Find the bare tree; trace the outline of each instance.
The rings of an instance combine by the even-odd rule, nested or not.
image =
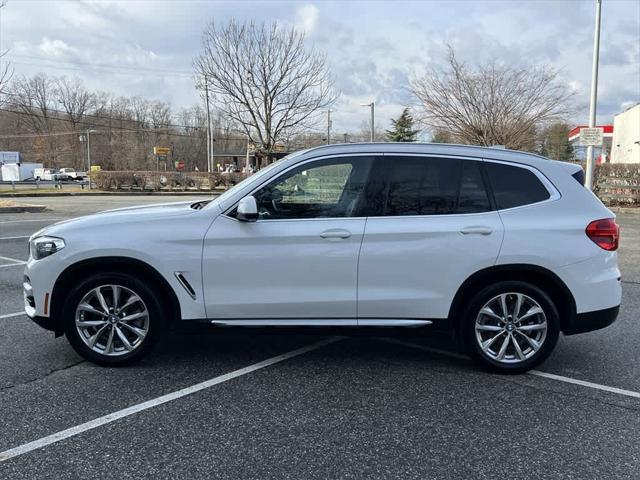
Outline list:
[[[447,71],[433,71],[411,81],[411,89],[422,105],[423,109],[421,120],[434,131],[448,132],[454,142],[487,146],[502,145],[515,149],[533,149],[536,131],[542,126],[563,117],[570,112],[568,105],[571,94],[565,86],[558,82],[558,72],[546,66],[525,68],[504,66],[495,61],[473,69],[458,61],[453,50],[450,46]]]
[[[202,85],[206,82],[220,110],[230,119],[239,125],[254,143],[260,146],[266,157],[270,157],[276,143],[284,137],[288,131],[299,130],[312,124],[318,120],[321,110],[329,106],[335,99],[333,85],[326,68],[324,55],[306,47],[304,34],[292,28],[287,29],[275,22],[269,25],[231,21],[221,29],[211,23],[204,33],[202,51],[194,61],[196,75]]]
[[[13,75],[13,70],[9,62],[2,62],[2,58],[7,54],[8,50],[0,50],[0,106],[7,102],[6,101],[5,95],[7,92],[7,87],[9,86],[11,79]],[[5,7],[7,2],[6,0],[2,0],[0,3],[0,19],[1,17],[1,9]]]
[[[77,128],[92,105],[93,99],[93,95],[86,89],[81,81],[77,78],[70,79],[66,77],[60,77],[55,80],[54,95],[59,105],[66,114],[67,118],[71,124],[73,129]]]

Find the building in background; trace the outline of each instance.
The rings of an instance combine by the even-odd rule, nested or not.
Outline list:
[[[634,106],[614,116],[613,144],[611,152],[611,163],[640,163],[640,102]]]
[[[594,148],[594,156],[598,165],[610,161],[610,154],[612,150],[614,131],[614,125],[598,125],[597,127],[603,129],[603,144],[602,148],[598,147]],[[587,148],[580,145],[580,129],[589,127],[586,125],[579,125],[569,131],[568,138],[578,159],[584,162],[586,149]]]
[[[16,151],[0,151],[0,181],[13,181],[11,182],[33,179],[35,168],[42,168],[42,163],[26,163],[21,161],[20,153]]]

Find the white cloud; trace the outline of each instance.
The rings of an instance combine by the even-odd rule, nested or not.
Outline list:
[[[296,9],[296,20],[295,24],[297,29],[304,31],[308,35],[312,35],[317,25],[320,13],[318,8],[312,4],[304,4]]]
[[[74,49],[62,40],[58,39],[54,39],[52,40],[46,37],[44,37],[41,42],[37,47],[37,51],[42,55],[48,57],[55,57],[59,58],[64,57],[69,54],[74,52]]]

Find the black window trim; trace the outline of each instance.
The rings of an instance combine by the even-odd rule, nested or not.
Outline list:
[[[365,184],[365,192],[367,187],[371,173],[377,162],[383,154],[382,152],[362,152],[360,153],[346,153],[326,155],[311,158],[298,162],[279,172],[273,175],[261,183],[241,198],[253,195],[266,185],[278,179],[292,170],[308,163],[334,159],[358,157],[372,157],[372,166]],[[353,216],[351,217],[329,217],[307,218],[275,219],[259,219],[251,223],[264,222],[271,222],[316,221],[337,220],[335,219],[346,220],[363,220],[367,218],[366,216]],[[241,199],[239,199],[220,215],[237,222],[242,222],[230,214],[237,208],[238,204]],[[357,213],[361,213],[361,208],[359,208]]]

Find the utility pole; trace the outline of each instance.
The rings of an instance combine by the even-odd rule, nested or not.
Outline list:
[[[208,80],[205,74],[205,94],[206,112],[206,116],[207,146],[207,171],[212,172],[213,161],[212,152],[212,138],[211,129],[210,112],[209,101]]]
[[[601,13],[601,0],[596,0],[596,11],[593,54],[591,88],[590,100],[589,123],[589,128],[594,128],[596,123],[597,88],[598,78],[599,56],[600,35]],[[591,191],[593,189],[594,159],[594,146],[588,146],[587,149],[585,186]]]
[[[331,118],[331,111],[330,108],[327,112],[327,145],[330,145],[331,141],[331,125],[332,127]]]
[[[90,134],[99,132],[91,127],[86,130],[87,154],[87,175],[89,179],[89,189],[91,189],[91,161],[90,140]],[[84,142],[82,134],[79,139]]]
[[[360,104],[360,106],[365,106],[370,107],[371,115],[371,124],[370,141],[373,142],[375,141],[375,104],[372,100],[372,102],[368,104]]]
[[[374,111],[375,107],[375,104],[372,100],[371,105],[371,142],[375,142],[375,115]]]
[[[87,157],[88,169],[87,173],[89,177],[89,190],[91,190],[91,167],[90,146],[90,136],[91,130],[89,127],[87,130]]]

